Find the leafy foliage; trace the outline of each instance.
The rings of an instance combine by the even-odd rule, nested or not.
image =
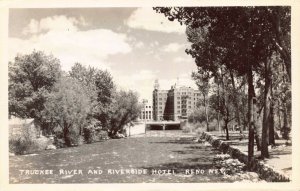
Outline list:
[[[264,110],[263,131],[262,130],[263,144],[262,157],[268,156],[267,151],[268,148],[266,138],[268,131],[274,132],[272,125],[273,121],[273,108],[274,104],[269,102],[272,100],[272,81],[269,76],[275,71],[269,68],[272,57],[275,53],[281,59],[280,63],[287,77],[282,77],[286,83],[291,81],[291,58],[290,37],[291,11],[290,7],[277,7],[272,7],[169,7],[160,7],[154,8],[158,13],[162,13],[171,21],[176,20],[187,26],[186,32],[188,40],[192,43],[191,47],[185,51],[194,58],[197,65],[199,74],[208,73],[219,81],[220,77],[219,73],[219,69],[224,72],[230,71],[232,77],[233,72],[237,76],[247,76],[248,94],[248,110],[249,146],[248,155],[250,161],[253,156],[254,134],[256,129],[256,143],[260,144],[260,128],[262,126],[257,124],[255,97],[256,92],[254,85],[254,80],[259,79],[257,82],[265,81],[265,91],[258,92],[264,96],[257,96]],[[234,97],[223,94],[220,103],[218,100],[218,109],[228,123],[230,111],[228,108],[232,99],[238,114],[239,110],[238,97]],[[287,131],[288,121],[288,109],[287,102],[282,102],[284,118],[284,127]],[[222,89],[234,94],[238,94],[233,81],[232,86],[234,93],[224,80],[222,79]],[[202,81],[201,74],[196,78],[196,82]],[[282,92],[289,92],[282,89]],[[240,120],[238,115],[238,122]]]
[[[85,92],[80,83],[73,79],[72,78],[63,76],[58,82],[55,86],[53,92],[49,95],[45,104],[45,109],[43,113],[45,118],[53,124],[56,124],[60,126],[62,130],[66,145],[69,146],[76,144],[78,139],[80,128],[86,124],[87,115],[90,110],[90,103],[88,97]]]
[[[108,127],[109,133],[110,136],[114,136],[117,132],[122,130],[124,126],[125,125],[136,119],[139,115],[141,110],[141,106],[138,102],[138,94],[132,91],[125,92],[127,91],[120,90],[115,94],[114,99],[114,100],[110,109],[109,118],[109,123]]]
[[[44,104],[48,93],[51,91],[53,86],[61,75],[60,65],[59,60],[51,56],[46,55],[42,52],[37,52],[35,51],[30,54],[26,55],[19,55],[16,57],[14,62],[9,62],[9,114],[23,118],[35,118],[39,120],[42,119],[41,112],[44,108]]]
[[[90,98],[90,104],[91,106],[88,118],[91,120],[95,119],[101,122],[102,127],[107,127],[109,119],[109,115],[108,115],[110,107],[114,98],[113,98],[115,91],[115,86],[112,77],[109,72],[97,69],[90,67],[87,68],[79,63],[75,63],[71,70],[69,74],[72,78],[76,79],[80,82]]]

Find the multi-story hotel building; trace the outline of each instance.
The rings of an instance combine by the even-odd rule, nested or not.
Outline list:
[[[142,107],[140,115],[140,119],[143,121],[151,121],[153,116],[152,104],[149,103],[148,100],[144,99],[142,101]]]
[[[194,90],[193,88],[184,86],[176,86],[176,84],[172,86],[170,90],[160,90],[159,87],[158,80],[155,81],[153,96],[153,118],[155,121],[164,120],[174,120],[187,119],[188,115],[196,108],[196,104],[200,97],[200,90]]]

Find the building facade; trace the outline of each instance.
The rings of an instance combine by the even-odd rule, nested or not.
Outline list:
[[[153,118],[155,121],[166,120],[172,120],[174,121],[183,119],[187,119],[188,115],[195,109],[198,102],[200,98],[200,90],[194,90],[193,88],[184,86],[175,86],[177,85],[172,86],[170,90],[160,90],[159,88],[158,79],[155,82],[153,93]]]
[[[152,121],[153,113],[152,104],[149,103],[148,100],[144,99],[142,101],[142,107],[140,115],[140,120],[145,121]]]

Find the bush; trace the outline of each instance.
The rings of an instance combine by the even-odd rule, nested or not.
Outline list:
[[[205,115],[204,108],[202,107],[200,108],[198,108],[191,112],[188,116],[188,122],[191,123],[197,123],[197,122],[201,123],[206,121],[206,117]]]
[[[31,129],[23,127],[19,135],[15,135],[10,137],[9,140],[9,152],[14,153],[18,155],[31,153],[39,149],[39,146],[37,142],[34,138],[32,134],[31,135],[30,130]]]
[[[16,139],[9,140],[9,152],[14,153],[18,155],[27,154],[31,153],[37,150],[38,150],[38,146],[36,142],[32,140],[27,140],[20,138]]]
[[[94,142],[95,136],[95,131],[93,126],[88,126],[83,128],[83,133],[84,141],[89,144],[90,143]]]
[[[62,148],[66,147],[65,142],[63,136],[63,134],[61,130],[60,131],[56,130],[58,131],[55,131],[54,142],[54,146],[55,144],[56,148]]]
[[[89,125],[83,128],[83,136],[85,143],[91,143],[96,142],[102,140],[102,136],[100,122],[98,121],[91,121]]]
[[[83,140],[82,136],[79,135],[79,133],[73,130],[69,132],[68,137],[70,141],[70,143],[71,145],[69,146],[78,146],[83,144]]]
[[[183,132],[187,133],[191,132],[195,132],[199,134],[200,134],[204,131],[206,130],[206,123],[204,122],[200,123],[199,122],[195,123],[186,123],[185,126],[184,124],[182,128]]]

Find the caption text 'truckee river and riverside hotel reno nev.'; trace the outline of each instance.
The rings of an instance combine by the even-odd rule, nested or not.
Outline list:
[[[153,175],[172,175],[180,173],[182,174],[191,175],[215,174],[224,174],[226,170],[224,169],[217,169],[213,168],[211,169],[183,169],[183,170],[179,172],[173,169],[108,169],[104,170],[98,169],[86,169],[88,170],[74,169],[71,170],[69,169],[47,170],[43,169],[37,170],[39,169],[33,170],[19,170],[21,176],[22,175],[56,175],[54,174],[63,175],[100,175],[104,174],[115,175],[144,175],[148,174]]]

